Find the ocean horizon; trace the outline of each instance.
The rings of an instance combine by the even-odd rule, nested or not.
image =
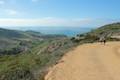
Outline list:
[[[88,28],[90,27],[86,28],[88,27],[82,28],[84,27],[80,28],[82,27],[14,27],[10,29],[19,30],[25,31],[30,30],[43,33],[44,34],[54,34],[63,35],[70,36],[71,37],[76,35],[79,34],[85,33],[90,31],[94,28]]]

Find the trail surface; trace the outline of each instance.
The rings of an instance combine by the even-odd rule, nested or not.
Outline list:
[[[120,80],[120,42],[110,42],[105,45],[105,46],[100,44],[100,43],[87,44],[81,45],[76,48],[73,50],[69,52],[62,58],[61,63],[59,63],[52,68],[47,75],[46,74],[45,80]]]

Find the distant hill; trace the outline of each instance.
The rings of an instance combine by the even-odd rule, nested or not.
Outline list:
[[[26,37],[26,35],[19,31],[11,30],[0,28],[0,39],[1,37],[4,38],[19,38]]]
[[[33,44],[35,44],[40,41],[49,39],[52,38],[50,39],[57,38],[63,38],[67,36],[63,35],[46,35],[39,32],[33,31],[29,30],[31,31],[24,31],[12,30],[0,28],[0,54],[4,54],[5,53],[9,54],[13,53],[13,54],[17,54],[22,51],[26,50],[33,46]],[[14,53],[14,52],[12,51],[16,51],[13,49],[15,49],[18,51]]]
[[[59,61],[63,55],[75,45],[69,38],[64,35],[46,35],[39,32],[31,31],[19,31],[15,30],[1,29],[0,27],[0,80],[44,80],[44,77],[49,67],[59,62]]]
[[[87,33],[82,34],[78,34],[77,36],[72,38],[73,41],[82,42],[91,42],[100,41],[98,40],[102,37],[105,37],[107,41],[108,40],[120,40],[120,23],[111,23],[113,24],[108,24],[93,30]]]
[[[111,36],[120,35],[120,23],[112,23],[114,24],[109,24],[101,27],[97,29],[90,32],[90,34],[95,34],[101,36],[106,36],[110,37]]]

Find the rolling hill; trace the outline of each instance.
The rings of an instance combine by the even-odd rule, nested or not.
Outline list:
[[[73,46],[74,46],[73,42],[67,37],[64,35],[46,35],[38,32],[32,31],[21,31],[4,29],[0,28],[0,80],[43,80],[44,76],[47,71],[48,67],[53,65],[57,63],[57,62],[64,54],[67,51]]]
[[[29,50],[32,46],[33,48],[33,44],[37,44],[37,42],[40,42],[44,40],[51,39],[56,38],[54,39],[59,38],[63,38],[67,36],[61,35],[45,35],[39,32],[31,31],[25,31],[11,30],[0,28],[0,55],[8,54],[6,55],[13,54],[17,54],[21,52],[23,52]],[[13,52],[16,51],[18,52]]]
[[[116,40],[120,40],[120,23],[111,23],[113,24],[108,24],[93,30],[87,33],[82,34],[78,34],[77,36],[72,38],[73,41],[82,42],[80,43],[89,42],[93,42],[100,41],[98,40],[102,37],[104,37],[107,38],[105,39],[109,41],[113,40],[111,41]]]
[[[87,33],[82,34],[78,34],[77,36],[72,38],[73,41],[77,42],[77,44],[82,43],[80,44],[87,43],[83,45],[80,45],[73,50],[68,53],[67,54],[67,55],[62,58],[61,61],[63,61],[63,62],[56,65],[52,68],[50,70],[46,76],[45,75],[45,80],[118,80],[120,79],[119,74],[120,70],[119,69],[119,61],[120,57],[118,57],[120,53],[120,42],[115,42],[117,41],[115,40],[119,41],[118,40],[120,41],[120,23],[112,23],[114,24],[110,24],[97,28],[99,29],[95,29]],[[107,41],[116,41],[114,42],[107,42],[107,44],[106,45],[102,45],[99,43],[94,43],[100,40],[99,39],[102,37],[105,37]]]
[[[41,33],[32,31],[18,31],[14,30],[0,29],[0,51],[0,80],[43,80],[48,68],[53,65],[58,63],[58,59],[59,61],[63,55],[69,50],[76,45],[76,41],[77,43],[77,45],[83,43],[88,43],[95,42],[99,41],[99,38],[103,36],[106,37],[107,40],[119,40],[120,32],[120,23],[112,23],[114,24],[109,24],[101,27],[97,29],[91,31],[87,33],[82,34],[78,34],[77,36],[72,38],[71,40],[67,37],[63,35],[45,35]]]
[[[11,30],[0,28],[0,37],[3,38],[19,38],[28,37],[26,35],[19,31]]]

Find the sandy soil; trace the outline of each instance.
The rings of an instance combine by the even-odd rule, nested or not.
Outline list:
[[[110,42],[105,45],[105,46],[100,44],[100,43],[87,44],[81,45],[76,48],[73,50],[69,52],[62,58],[61,63],[58,64],[53,67],[46,76],[45,79],[46,80],[120,80],[120,42]]]

